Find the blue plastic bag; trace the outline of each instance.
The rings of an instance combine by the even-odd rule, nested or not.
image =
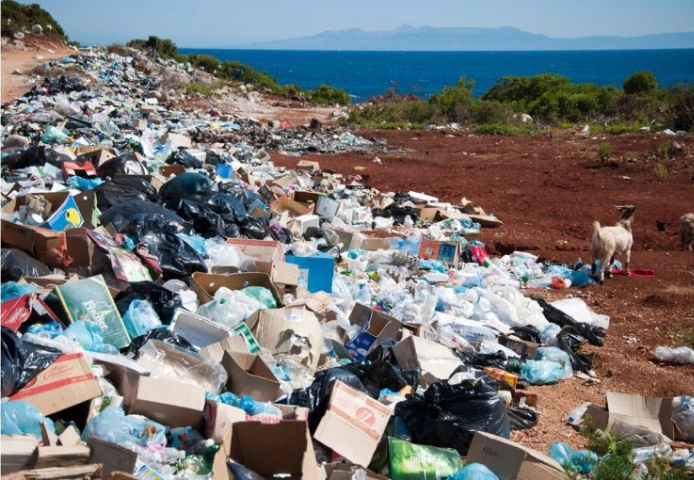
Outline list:
[[[94,437],[117,444],[133,444],[145,447],[155,448],[166,446],[167,441],[165,433],[167,428],[160,424],[140,415],[126,415],[121,407],[109,406],[102,411],[86,425],[82,435],[82,440],[87,441],[90,437]]]
[[[540,360],[528,360],[521,368],[521,376],[527,380],[530,384],[537,385],[543,385],[556,383],[563,379],[565,374],[563,366],[559,362]]]
[[[269,403],[254,401],[250,396],[244,395],[237,406],[251,415],[265,414],[278,415],[282,415],[281,410],[274,406]]]
[[[569,460],[569,456],[573,453],[573,448],[568,444],[563,442],[555,441],[549,448],[549,454],[552,459],[563,465]]]
[[[102,329],[96,322],[89,320],[77,320],[69,325],[64,331],[64,335],[78,343],[84,350],[101,353],[119,353],[114,347],[104,342],[105,335]]]
[[[534,360],[542,360],[556,362],[560,363],[564,370],[564,378],[570,378],[573,374],[571,360],[568,353],[556,347],[538,347]]]
[[[569,455],[569,460],[571,467],[580,473],[587,474],[591,472],[596,464],[598,463],[599,459],[598,455],[594,452],[586,450],[580,450],[574,452]]]
[[[43,416],[35,406],[23,400],[2,402],[1,411],[1,431],[2,435],[8,435],[29,434],[41,439],[42,437],[40,425],[43,421],[47,429],[55,433],[55,427],[53,421],[48,418]]]
[[[39,288],[32,284],[19,284],[13,281],[9,281],[4,284],[0,288],[0,301],[4,302],[11,299],[18,298],[24,295],[38,292]]]
[[[130,337],[135,338],[145,334],[151,330],[162,326],[161,322],[151,303],[146,300],[135,299],[130,304],[127,311],[123,317],[123,321]]]
[[[489,468],[482,464],[478,463],[471,463],[452,475],[448,477],[448,480],[499,480],[498,476],[492,472]]]

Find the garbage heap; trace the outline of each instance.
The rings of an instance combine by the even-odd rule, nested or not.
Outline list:
[[[161,81],[132,68],[133,59],[95,51],[55,63],[80,68],[81,77],[48,78],[23,98],[3,109],[2,154],[2,470],[26,478],[195,478],[392,478],[398,480],[442,478],[562,478],[564,467],[586,474],[605,460],[557,443],[546,456],[509,440],[510,431],[535,427],[542,412],[541,397],[526,390],[529,385],[551,385],[576,375],[591,378],[593,355],[582,351],[582,345],[603,345],[610,319],[593,311],[578,297],[551,302],[525,294],[527,287],[564,288],[590,282],[583,266],[549,265],[522,251],[492,259],[477,238],[481,228],[496,228],[502,222],[467,199],[455,206],[418,192],[383,193],[359,180],[321,170],[317,157],[302,159],[294,171],[274,167],[269,151],[321,152],[383,147],[343,130],[327,134],[318,126],[283,128],[213,112],[184,112],[166,107],[150,94]],[[597,427],[619,432],[640,448],[638,460],[668,454],[673,462],[687,462],[688,451],[668,447],[676,434],[694,438],[694,407],[691,398],[657,399],[610,393],[607,406],[585,404],[571,415],[575,425],[587,411]]]

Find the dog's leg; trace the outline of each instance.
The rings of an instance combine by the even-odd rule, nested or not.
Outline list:
[[[613,255],[610,259],[606,268],[607,272],[607,276],[608,278],[612,278],[612,271],[613,265],[615,261],[615,257]]]
[[[627,249],[625,256],[625,273],[628,277],[630,274],[630,266],[631,248]]]

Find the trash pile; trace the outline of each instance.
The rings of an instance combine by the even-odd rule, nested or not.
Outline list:
[[[277,477],[382,479],[561,478],[568,461],[580,472],[602,461],[557,445],[546,456],[509,440],[511,431],[535,427],[542,412],[541,396],[526,392],[527,385],[551,385],[574,376],[593,377],[593,357],[580,347],[604,345],[610,317],[594,312],[578,297],[551,302],[523,294],[526,287],[565,288],[587,283],[585,267],[544,264],[523,251],[492,259],[476,235],[502,223],[465,198],[456,206],[418,192],[382,193],[360,179],[321,170],[319,162],[301,159],[295,171],[274,167],[269,151],[326,152],[378,146],[347,131],[325,135],[319,126],[281,129],[212,112],[201,114],[170,110],[149,94],[159,83],[132,66],[134,60],[97,51],[61,62],[80,67],[84,77],[49,79],[3,111],[2,154],[2,472],[53,469],[56,478],[135,478],[252,479]],[[694,406],[691,398],[657,399],[609,393],[606,406],[587,405],[570,420],[576,424],[589,412],[596,426],[637,439],[640,461],[659,453],[678,435],[694,438]],[[686,451],[670,450],[672,462],[691,462]]]

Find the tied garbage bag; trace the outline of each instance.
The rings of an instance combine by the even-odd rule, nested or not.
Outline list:
[[[454,448],[462,455],[466,455],[475,432],[482,431],[506,438],[510,437],[510,426],[505,406],[497,390],[483,381],[473,380],[464,380],[455,386],[445,382],[437,382],[430,385],[423,395],[409,395],[408,399],[396,405],[395,415],[403,419],[412,434],[414,442],[429,445]]]
[[[160,424],[140,415],[126,415],[121,407],[113,406],[108,406],[87,424],[82,435],[82,440],[86,442],[89,438],[93,437],[121,445],[126,447],[134,445],[156,449],[165,447],[167,442],[165,433],[167,428]]]
[[[123,317],[123,321],[126,327],[127,332],[132,339],[145,334],[151,330],[162,326],[160,319],[150,303],[146,300],[136,300],[131,302],[127,311]]]
[[[41,142],[48,144],[54,143],[65,144],[69,137],[67,134],[60,129],[49,124],[47,125],[43,134],[41,137]]]
[[[5,249],[3,248],[0,253],[0,258],[1,270],[0,274],[3,282],[12,281],[19,281],[23,276],[34,277],[38,277],[50,275],[51,271],[47,265],[24,252],[17,249]]]
[[[587,323],[578,322],[572,317],[563,311],[548,302],[539,296],[531,296],[530,298],[538,303],[542,308],[544,317],[550,322],[558,325],[562,327],[572,327],[582,336],[589,341],[591,345],[600,346],[604,345],[607,330],[600,326],[591,325]]]
[[[462,469],[450,476],[449,476],[447,480],[499,480],[498,476],[492,472],[489,468],[482,464],[478,463],[472,463],[467,465]]]
[[[117,307],[121,316],[125,315],[131,303],[135,300],[146,300],[151,304],[162,324],[169,325],[177,309],[182,307],[183,303],[179,294],[154,282],[148,281],[133,282],[124,290],[119,293],[115,298]]]
[[[564,370],[564,378],[567,379],[573,377],[572,365],[570,357],[566,352],[556,347],[538,347],[534,360],[543,360],[557,362],[561,364]]]
[[[672,419],[675,424],[685,439],[689,442],[694,441],[694,397],[684,395],[673,398],[673,408]]]
[[[526,407],[508,407],[507,412],[511,430],[522,430],[532,428],[538,424],[538,416],[537,411]]]
[[[1,408],[1,431],[2,435],[14,435],[29,434],[41,439],[42,437],[40,424],[43,422],[48,430],[55,433],[55,427],[53,421],[48,418],[43,416],[35,406],[23,400],[3,402]]]
[[[564,369],[560,363],[552,361],[536,360],[528,360],[521,368],[520,374],[524,378],[531,384],[536,385],[546,385],[556,383],[563,379],[565,375]]]
[[[180,217],[164,206],[145,200],[134,200],[117,204],[105,211],[100,215],[99,220],[102,225],[108,225],[110,222],[118,232],[122,232],[126,227],[137,222],[141,222],[148,218],[157,218],[157,216],[163,217],[169,224],[181,226],[185,223],[184,219]]]
[[[175,199],[198,196],[207,197],[211,194],[212,186],[210,180],[202,174],[191,172],[184,172],[166,182],[160,189],[159,194],[163,200]]]
[[[112,179],[102,183],[94,189],[99,209],[103,211],[120,204],[126,204],[133,201],[147,201],[156,203],[158,199],[158,194],[154,186],[143,178],[136,176],[117,176]]]
[[[242,292],[246,295],[254,299],[263,304],[266,308],[271,309],[277,308],[277,302],[274,296],[270,290],[264,287],[254,286],[250,286],[242,289]]]
[[[93,352],[118,354],[118,352],[112,345],[105,343],[105,335],[102,329],[96,322],[89,320],[77,320],[69,325],[65,331],[64,335],[79,344],[84,350]]]
[[[549,454],[551,458],[560,464],[563,465],[569,460],[569,456],[573,453],[573,448],[569,444],[562,442],[556,441],[550,445],[549,450]]]
[[[2,389],[2,397],[7,397],[14,394],[40,373],[50,366],[62,353],[57,350],[25,342],[21,339],[10,329],[2,326],[2,375],[1,379]]]
[[[117,175],[146,175],[149,173],[146,167],[136,152],[128,152],[123,155],[112,158],[100,165],[96,169],[98,177],[114,177]]]

